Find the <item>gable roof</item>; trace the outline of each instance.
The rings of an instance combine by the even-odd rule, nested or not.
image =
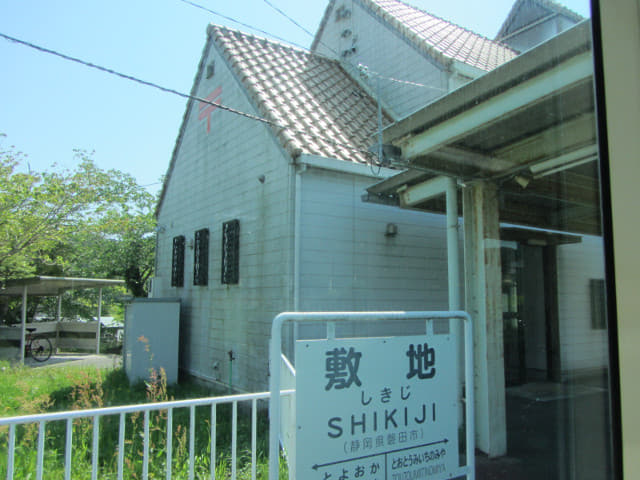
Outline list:
[[[447,65],[454,60],[485,71],[489,71],[515,57],[517,52],[499,42],[490,39],[403,2],[399,0],[355,0],[401,34],[418,48],[422,50],[442,63]],[[337,1],[331,0],[328,6],[311,48],[313,52],[318,45],[323,30]]]
[[[293,47],[218,25],[209,25],[207,30],[208,36],[190,95],[195,98],[210,49],[215,48],[222,56],[258,110],[261,117],[269,124],[283,148],[294,158],[302,154],[314,155],[357,163],[367,163],[369,159],[368,150],[378,129],[376,102],[336,61]],[[156,209],[156,216],[160,210],[188,121],[189,113],[197,101],[192,98],[188,102]],[[390,124],[392,119],[383,111],[383,126]]]
[[[366,152],[377,129],[377,104],[341,66],[338,61],[319,56],[300,49],[217,25],[211,25],[208,31],[215,45],[233,70],[264,118],[279,125],[285,125],[291,128],[275,128],[276,135],[286,150],[294,157],[304,153],[365,164],[368,160]],[[390,119],[385,115],[384,124],[390,123]]]
[[[555,14],[564,16],[569,19],[577,23],[583,21],[584,17],[562,5],[552,0],[517,0],[514,4],[496,36],[497,41],[528,25],[549,15]],[[525,13],[532,13],[537,6],[539,13],[538,18],[530,19],[519,21],[519,17]]]

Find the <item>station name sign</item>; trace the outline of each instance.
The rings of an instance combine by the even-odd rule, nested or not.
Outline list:
[[[313,480],[388,480],[425,479],[434,480],[451,478],[459,472],[457,368],[455,343],[449,334],[442,335],[296,341],[296,472],[298,477]]]

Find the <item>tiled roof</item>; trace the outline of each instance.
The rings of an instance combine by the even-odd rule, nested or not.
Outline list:
[[[295,157],[302,153],[362,163],[367,161],[366,152],[377,129],[377,104],[342,68],[337,61],[315,55],[302,50],[217,25],[211,25],[208,31],[216,46],[243,84],[264,118],[279,125],[286,125],[291,128],[274,128],[275,133],[286,150]],[[385,125],[391,120],[385,116]]]
[[[366,5],[416,44],[425,46],[436,57],[441,56],[447,59],[452,59],[486,71],[491,70],[515,57],[517,53],[509,47],[440,18],[398,0],[360,0]]]

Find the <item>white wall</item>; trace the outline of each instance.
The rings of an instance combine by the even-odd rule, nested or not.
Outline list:
[[[502,41],[506,44],[519,51],[524,52],[534,47],[558,34],[576,24],[565,17],[559,16],[555,16],[530,28],[525,29]]]
[[[198,120],[199,108],[195,104],[189,113],[186,127],[159,215],[158,224],[166,230],[159,234],[157,277],[154,282],[154,297],[180,297],[182,301],[181,328],[181,366],[191,374],[233,385],[241,389],[253,390],[267,386],[267,345],[272,317],[289,307],[292,284],[290,251],[292,214],[289,200],[291,193],[288,160],[267,128],[261,124],[221,110],[214,111],[211,116],[211,131],[207,133],[206,119]],[[185,248],[185,280],[183,288],[171,287],[172,239],[184,234],[187,244],[194,239],[194,232],[202,227],[210,230],[208,286],[193,286],[193,249]],[[244,112],[256,112],[222,58],[212,49],[206,61],[215,60],[215,76],[200,82],[196,94],[205,97],[221,85],[221,102]],[[221,233],[223,221],[240,220],[240,280],[238,285],[221,285]],[[236,359],[230,362],[228,353],[231,349]],[[263,184],[258,179],[262,174],[266,178]]]
[[[558,265],[558,302],[560,325],[561,361],[563,374],[580,372],[604,367],[608,364],[607,330],[596,330],[591,327],[591,304],[589,279],[604,279],[604,265],[602,237],[584,236],[581,243],[564,245],[559,246],[557,251]]]
[[[317,53],[350,63],[354,68],[361,64],[366,66],[372,71],[380,73],[384,76],[427,85],[430,87],[418,87],[383,79],[380,83],[382,97],[399,116],[403,117],[422,107],[434,99],[446,93],[449,75],[424,54],[420,52],[398,33],[383,23],[357,1],[336,1],[333,13],[329,17],[317,47]],[[338,20],[334,11],[344,4],[352,10],[350,18]],[[356,52],[344,57],[342,52],[355,48]],[[370,84],[375,92],[376,80],[372,78]],[[345,30],[351,31],[350,35],[343,37]]]
[[[302,176],[300,263],[300,309],[309,311],[446,310],[448,306],[445,216],[401,209],[396,207],[362,202],[361,196],[375,180],[364,176],[343,174],[310,168]],[[394,237],[384,236],[387,223],[397,224],[398,234]]]

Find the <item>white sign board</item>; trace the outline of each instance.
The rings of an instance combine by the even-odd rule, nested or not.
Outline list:
[[[387,480],[448,479],[459,473],[457,380],[458,376],[455,343],[451,335],[442,335],[300,341],[296,342],[296,404],[297,420],[296,443],[296,475],[307,480]]]

